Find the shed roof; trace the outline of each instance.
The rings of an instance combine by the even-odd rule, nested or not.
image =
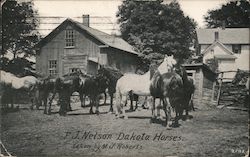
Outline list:
[[[182,64],[183,67],[184,65],[184,67],[193,69],[198,68],[202,68],[202,69],[207,71],[213,75],[216,76],[217,74],[209,68],[206,64],[202,63],[196,63],[192,64]]]
[[[84,25],[69,18],[63,22],[48,35],[39,42],[37,46],[40,47],[46,44],[47,43],[58,33],[64,28],[63,25],[72,24],[77,27],[81,29],[78,30],[86,32],[93,37],[99,41],[103,44],[117,49],[123,50],[123,51],[138,55],[138,53],[137,52],[133,50],[133,47],[121,38],[113,35],[110,35],[101,31],[98,30]]]
[[[230,55],[227,54],[223,55],[215,55],[214,57],[218,59],[236,59],[237,57],[233,55]]]
[[[218,32],[218,39],[221,43],[226,44],[250,44],[250,37],[249,39],[250,33],[250,29],[248,28],[227,28],[223,29],[215,28],[213,29],[198,29],[196,30],[199,44],[212,44],[215,40],[215,32]]]

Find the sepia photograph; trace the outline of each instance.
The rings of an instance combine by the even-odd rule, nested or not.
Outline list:
[[[0,157],[131,157],[249,157],[249,110],[250,38],[250,2],[246,0],[1,0],[0,93]]]

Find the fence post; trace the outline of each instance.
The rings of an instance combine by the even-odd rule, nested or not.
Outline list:
[[[218,93],[217,100],[218,101],[216,102],[218,107],[219,103],[219,102],[221,94],[222,83],[224,72],[221,72],[221,78],[219,78],[219,88]]]

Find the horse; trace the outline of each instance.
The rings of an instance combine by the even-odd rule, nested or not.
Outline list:
[[[95,76],[93,76],[85,78],[84,78],[82,82],[81,89],[86,96],[89,96],[90,100],[90,103],[91,107],[89,113],[91,114],[95,113],[93,111],[93,107],[95,104],[96,108],[96,114],[99,114],[99,95],[104,92],[106,88],[105,88],[106,86],[102,84],[103,82],[103,77],[102,77],[99,75]]]
[[[116,86],[118,79],[120,79],[123,75],[118,69],[108,66],[100,66],[100,68],[98,70],[98,75],[100,75],[105,81],[105,78],[107,82],[106,83],[107,87],[106,88],[108,89],[108,93],[110,97],[110,107],[109,111],[110,113],[113,112],[113,100],[114,94],[116,91]],[[130,102],[131,100],[130,106],[130,110],[134,111],[133,110],[133,100],[137,101],[136,102],[136,107],[137,109],[138,101],[138,97],[137,95],[132,93],[132,90],[129,94]],[[104,92],[105,93],[105,97],[104,104],[106,104],[106,93]]]
[[[35,77],[34,76],[30,76],[18,77],[11,73],[0,70],[0,74],[1,78],[0,81],[1,85],[4,89],[3,94],[3,100],[5,99],[4,97],[7,96],[12,98],[9,98],[11,103],[11,108],[13,108],[14,107],[13,102],[14,93],[24,91],[22,92],[27,92],[30,97],[32,105],[33,103],[33,95],[34,89],[33,91],[35,85],[39,80]],[[5,103],[7,103],[6,101]]]
[[[127,114],[126,116],[125,110],[123,106],[125,105],[130,92],[132,91],[132,93],[141,96],[150,96],[150,84],[151,82],[150,77],[151,72],[149,71],[142,75],[134,74],[126,74],[117,81],[116,90],[116,117],[120,117],[120,113],[122,112],[124,119],[128,119]],[[176,63],[176,61],[173,57],[173,55],[171,56],[166,56],[161,64],[158,68],[159,72],[162,73],[168,72],[169,70],[173,68],[173,67]]]
[[[153,98],[153,103],[151,108],[152,114],[151,121],[149,122],[154,123],[156,119],[155,112],[155,99],[158,98],[163,102],[163,109],[165,113],[166,117],[165,126],[170,127],[171,109],[171,105],[175,110],[176,115],[175,118],[175,124],[178,124],[178,120],[180,116],[181,112],[181,105],[180,100],[181,102],[181,97],[177,96],[182,92],[182,88],[183,84],[181,76],[174,72],[168,72],[161,74],[160,73],[157,69],[152,77],[150,87],[150,92]],[[159,116],[159,108],[157,108],[157,116]]]
[[[61,77],[57,77],[53,79],[52,79],[49,77],[44,79],[42,84],[41,84],[39,89],[41,97],[44,103],[45,108],[44,110],[44,114],[51,114],[51,106],[52,102],[57,92],[59,95],[59,104],[61,104],[63,103],[63,106],[60,107],[66,107],[65,108],[66,111],[71,111],[72,109],[70,104],[70,100],[65,106],[64,101],[63,101],[62,100],[62,97],[65,97],[70,99],[70,97],[74,92],[78,92],[81,101],[81,105],[83,108],[85,101],[84,103],[83,97],[84,91],[83,91],[81,86],[82,86],[83,77],[87,77],[87,75],[85,75],[80,72],[76,72],[72,73],[66,74]],[[52,96],[49,101],[49,108],[47,112],[47,99],[49,95],[49,93],[52,93]],[[64,108],[61,109],[59,113],[61,115],[65,115],[65,113]]]
[[[188,77],[185,67],[179,65],[175,70],[177,74],[179,74],[181,76],[183,83],[182,89],[183,87],[183,89],[180,95],[181,97],[181,101],[180,103],[182,104],[183,108],[181,112],[181,117],[182,115],[183,110],[185,110],[186,115],[184,119],[184,117],[182,117],[183,120],[187,118],[189,118],[189,114],[188,114],[190,106],[194,111],[194,108],[192,100],[195,89],[194,80],[190,77]]]
[[[50,77],[43,78],[38,82],[36,84],[34,88],[36,89],[35,96],[36,94],[36,107],[38,110],[39,106],[44,106],[44,114],[46,114],[50,115],[51,113],[51,108],[52,100],[54,99],[56,91],[55,93],[55,88],[56,78],[53,78],[49,76]],[[51,98],[50,96],[49,103],[49,109],[47,109],[47,105],[49,96],[51,94],[53,94]],[[33,109],[33,103],[32,106],[29,108]]]

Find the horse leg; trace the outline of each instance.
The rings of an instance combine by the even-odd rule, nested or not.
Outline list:
[[[133,97],[133,93],[131,92],[129,93],[130,103],[130,109],[128,110],[133,111],[133,102],[134,98]]]
[[[165,113],[166,117],[166,120],[164,125],[168,128],[170,128],[171,113],[170,103],[169,102],[169,98],[164,98],[163,101],[163,109]]]
[[[72,111],[71,103],[70,102],[70,97],[72,96],[69,96],[69,101],[67,103],[67,111]]]
[[[104,105],[106,105],[107,95],[105,91],[104,94]]]
[[[155,118],[159,120],[160,118],[160,110],[161,102],[161,98],[159,102],[159,103],[156,108],[157,114],[157,118]]]
[[[96,114],[99,115],[99,96],[96,96],[95,100],[96,110]]]
[[[52,114],[51,113],[51,108],[52,102],[54,98],[56,93],[53,93],[52,97],[49,99],[49,102],[48,115]],[[47,103],[46,102],[46,104],[47,104]]]
[[[44,99],[43,97],[44,109],[44,114],[45,114],[49,113],[47,111],[47,97],[45,97]]]
[[[83,98],[83,93],[81,92],[80,91],[79,95],[81,103],[81,107],[84,107],[85,105],[84,103],[83,105],[83,100],[86,100],[84,99]]]
[[[89,113],[91,114],[95,113],[93,111],[94,100],[93,96],[90,96],[90,107],[91,105]]]
[[[83,106],[87,105],[85,104],[86,102],[86,95],[84,95],[83,100]]]
[[[128,119],[128,115],[127,117],[125,110],[125,107],[122,106],[122,114],[124,117],[124,119]],[[127,94],[125,97],[125,101],[123,98],[122,103],[123,105],[124,103],[127,104]]]
[[[143,103],[142,106],[143,109],[148,109],[149,106],[147,101],[147,97],[146,95]]]
[[[113,94],[110,94],[110,108],[109,112],[111,112],[112,114],[113,110]]]
[[[138,106],[138,100],[137,98],[136,103],[135,110],[137,110]]]
[[[150,120],[150,123],[154,123],[155,121],[155,117],[156,119],[155,114],[155,97],[153,97],[152,107],[151,108],[152,116]]]

